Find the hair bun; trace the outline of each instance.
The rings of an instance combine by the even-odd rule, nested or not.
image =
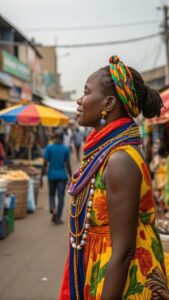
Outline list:
[[[109,63],[112,64],[117,64],[119,61],[119,57],[116,55],[112,56],[109,58]]]
[[[148,118],[159,117],[161,112],[161,107],[162,109],[163,104],[162,100],[158,92],[155,91],[155,90],[148,87],[145,87],[145,95],[142,100],[142,112],[144,116],[144,117]]]

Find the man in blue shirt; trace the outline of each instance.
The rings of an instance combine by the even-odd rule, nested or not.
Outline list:
[[[48,165],[48,177],[49,193],[49,197],[50,211],[52,215],[52,221],[56,224],[61,224],[62,222],[61,217],[64,204],[64,200],[66,185],[69,174],[70,178],[72,174],[70,163],[70,152],[69,148],[63,145],[63,132],[59,127],[55,132],[55,142],[49,145],[45,148],[44,157],[44,163],[42,168],[41,179],[41,187],[43,184],[43,175],[45,174],[47,165]],[[58,205],[56,210],[55,198],[56,190],[58,194]]]

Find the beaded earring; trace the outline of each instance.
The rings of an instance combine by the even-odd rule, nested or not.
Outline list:
[[[101,114],[100,125],[103,126],[107,123],[106,122],[105,117],[107,116],[107,112],[106,111],[102,111]]]

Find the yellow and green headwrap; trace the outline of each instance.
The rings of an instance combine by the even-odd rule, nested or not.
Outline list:
[[[109,61],[110,65],[110,70],[111,76],[116,88],[117,93],[120,99],[123,103],[125,109],[127,113],[130,117],[137,117],[139,113],[139,107],[138,105],[139,103],[136,91],[135,89],[132,75],[130,71],[125,64],[121,61],[120,61],[118,56],[114,55],[115,56],[110,57]]]

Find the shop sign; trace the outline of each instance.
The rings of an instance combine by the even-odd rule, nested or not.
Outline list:
[[[44,72],[43,77],[43,83],[45,87],[45,90],[46,94],[47,94],[52,97],[55,97],[56,93],[56,74],[48,73],[49,72]]]
[[[51,73],[45,72],[43,74],[43,80],[46,87],[48,88],[56,84],[56,75]]]
[[[25,64],[23,63],[15,57],[9,54],[8,52],[4,51],[2,53],[2,58],[3,66],[2,64],[3,71],[4,71],[11,74],[16,77],[20,78],[26,81],[30,81],[30,71],[29,67]]]
[[[4,85],[10,88],[14,86],[14,84],[12,78],[7,74],[3,72],[0,72],[0,82]]]

